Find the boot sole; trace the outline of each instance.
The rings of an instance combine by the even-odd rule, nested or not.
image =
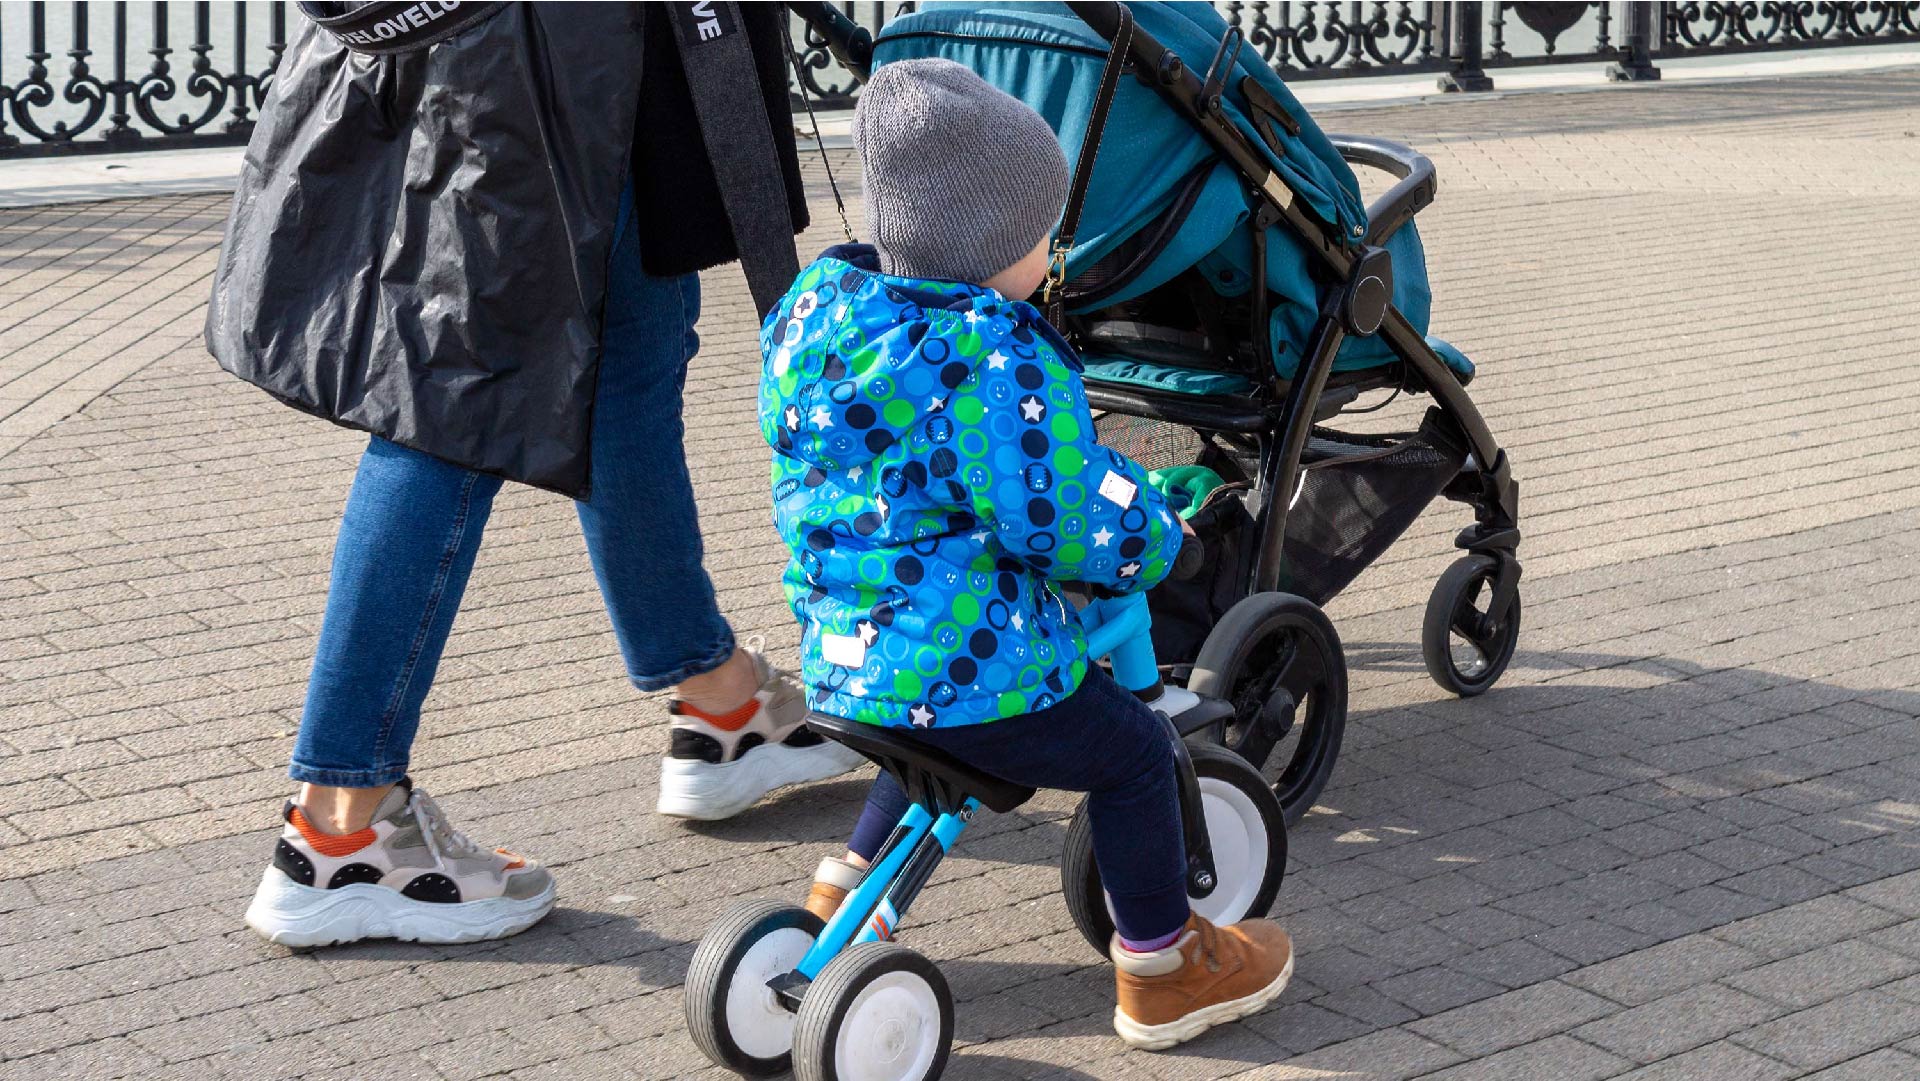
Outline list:
[[[1210,1029],[1260,1012],[1280,996],[1289,982],[1294,968],[1294,959],[1291,955],[1275,980],[1262,989],[1244,997],[1202,1008],[1173,1021],[1158,1025],[1142,1025],[1115,1008],[1114,1028],[1121,1040],[1130,1047],[1150,1051],[1165,1050],[1195,1038]]]
[[[371,939],[393,939],[438,944],[454,944],[501,938],[523,931],[545,916],[555,904],[556,892],[552,883],[542,894],[522,900],[503,897],[466,902],[438,903],[415,901],[390,888],[362,882],[330,890],[300,885],[276,868],[268,868],[244,918],[248,926],[271,942],[298,949]]]
[[[663,759],[656,812],[663,815],[698,821],[713,821],[729,818],[749,808],[773,790],[791,785],[827,779],[849,772],[864,761],[857,753],[831,741],[800,749],[780,744],[761,744],[734,761],[717,764],[695,759]]]

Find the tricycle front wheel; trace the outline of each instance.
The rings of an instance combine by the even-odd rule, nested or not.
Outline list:
[[[805,991],[795,1028],[793,1064],[796,1081],[922,1081],[940,1076],[950,1052],[955,1027],[952,994],[943,976],[929,959],[897,943],[881,941],[853,945],[830,961]]]

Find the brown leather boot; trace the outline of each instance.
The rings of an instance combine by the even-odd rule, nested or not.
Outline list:
[[[1115,1031],[1128,1046],[1160,1051],[1191,1039],[1210,1028],[1256,1013],[1271,1003],[1283,992],[1294,968],[1291,938],[1272,920],[1249,919],[1221,929],[1194,913],[1179,938],[1170,946],[1144,955],[1123,949],[1116,935],[1109,950],[1116,967],[1118,1001],[1114,1018]]]
[[[838,857],[825,857],[816,871],[816,876],[803,907],[820,918],[824,922],[831,920],[844,900],[864,875],[865,871]]]

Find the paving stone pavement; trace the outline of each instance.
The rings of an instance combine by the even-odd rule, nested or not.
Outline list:
[[[960,1000],[954,1077],[1214,1077],[1400,1079],[1914,1079],[1920,1070],[1920,607],[1920,414],[1904,394],[1920,388],[1920,72],[1455,101],[1336,115],[1333,127],[1406,139],[1436,159],[1442,196],[1421,218],[1437,293],[1435,326],[1481,363],[1475,394],[1524,479],[1526,629],[1519,657],[1495,693],[1457,702],[1427,681],[1416,654],[1420,609],[1463,518],[1442,504],[1330,608],[1352,662],[1352,718],[1334,782],[1297,832],[1277,913],[1300,943],[1299,975],[1278,1008],[1163,1056],[1124,1052],[1107,1027],[1112,979],[1071,930],[1053,865],[1072,803],[1056,795],[983,822],[936,875],[902,937],[940,962]],[[473,836],[532,852],[557,868],[563,905],[518,939],[457,949],[376,943],[299,954],[261,944],[238,921],[269,851],[338,514],[363,438],[291,412],[219,373],[197,341],[225,200],[196,196],[0,212],[0,1050],[0,1077],[713,1077],[682,1032],[680,984],[694,942],[728,896],[799,897],[815,859],[844,836],[864,789],[856,778],[796,789],[728,823],[690,828],[649,814],[665,729],[659,701],[629,691],[565,501],[521,488],[502,495],[422,729],[415,770]],[[703,349],[689,381],[689,443],[717,585],[738,625],[791,652],[751,403],[758,366],[744,291],[732,271],[709,275]],[[821,188],[809,249],[838,231]]]

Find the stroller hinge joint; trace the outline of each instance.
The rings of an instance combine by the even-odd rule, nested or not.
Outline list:
[[[1350,333],[1360,337],[1375,334],[1384,322],[1394,289],[1394,275],[1390,253],[1384,248],[1362,245],[1350,265],[1347,280],[1338,301],[1340,319]]]

